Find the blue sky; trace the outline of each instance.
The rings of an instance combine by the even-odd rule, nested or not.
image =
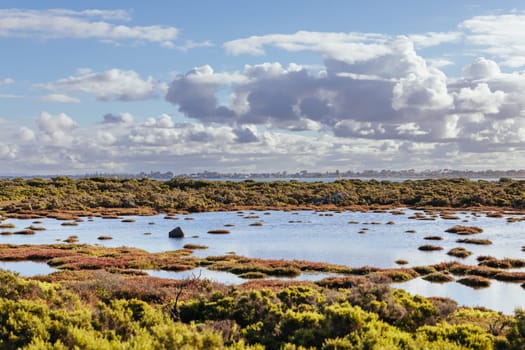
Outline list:
[[[258,2],[234,1],[110,1],[2,1],[0,11],[0,174],[77,174],[97,172],[134,172],[155,170],[185,173],[207,170],[252,172],[312,170],[417,169],[522,169],[525,159],[525,7],[521,1],[365,1],[274,1]]]

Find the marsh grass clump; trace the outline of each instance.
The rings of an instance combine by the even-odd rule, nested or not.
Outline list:
[[[99,240],[112,240],[113,238],[113,237],[105,235],[102,235],[96,238]]]
[[[503,217],[503,213],[498,211],[499,212],[490,212],[486,214],[486,217],[493,218],[501,218]]]
[[[395,263],[399,265],[405,265],[409,263],[407,260],[401,259],[397,259],[399,260],[395,260]]]
[[[24,229],[22,230],[14,231],[13,234],[20,235],[34,235],[35,233],[35,231],[31,229]]]
[[[457,248],[453,248],[447,252],[447,256],[448,255],[460,258],[465,258],[473,254],[472,253],[472,252],[465,249],[466,248],[459,247],[455,247]]]
[[[386,279],[392,282],[405,282],[413,279],[420,275],[414,270],[409,268],[403,268],[397,269],[393,269],[387,269],[375,272],[369,275],[369,278],[374,281],[383,281]]]
[[[442,240],[444,239],[440,236],[427,236],[423,238],[426,240]]]
[[[74,235],[72,235],[67,238],[63,240],[63,242],[70,243],[75,243],[79,242],[78,236]]]
[[[415,271],[419,274],[422,275],[427,275],[436,272],[436,268],[432,266],[416,266],[412,268]]]
[[[210,230],[206,233],[211,234],[229,234],[230,232],[229,230],[225,229],[212,229],[214,230]]]
[[[12,231],[1,231],[0,234],[1,235],[5,236],[10,235],[14,234],[13,233]]]
[[[35,231],[42,231],[46,230],[46,228],[41,226],[32,225],[28,227],[25,229],[29,229]]]
[[[470,276],[467,276],[457,280],[458,283],[471,287],[475,289],[485,288],[489,287],[491,283],[490,279],[484,277],[472,275],[468,275]]]
[[[196,250],[197,249],[206,249],[209,247],[205,245],[203,245],[188,243],[183,246],[184,249]]]
[[[170,263],[172,264],[165,265],[160,267],[161,270],[168,271],[175,271],[173,272],[185,271],[193,269],[194,267],[193,265],[189,265],[180,263]]]
[[[406,230],[405,233],[416,233],[416,230],[410,229],[411,230]]]
[[[237,276],[244,279],[259,279],[268,277],[269,276],[264,273],[255,271],[253,272],[248,272],[240,274],[240,275]]]
[[[502,259],[498,259],[494,257],[490,256],[479,256],[477,259],[479,263],[479,266],[484,266],[502,269],[521,268],[525,267],[525,260],[521,259],[506,258]]]
[[[424,276],[421,278],[423,279],[430,282],[437,283],[445,283],[449,282],[454,281],[454,279],[449,273],[443,272],[435,272]]]
[[[445,230],[445,232],[458,234],[459,235],[469,235],[481,233],[484,231],[479,227],[475,226],[469,226],[457,225]]]
[[[0,228],[3,229],[15,228],[15,225],[12,223],[0,223]]]
[[[493,242],[487,239],[477,239],[467,238],[465,239],[459,239],[455,241],[458,243],[472,244],[479,245],[491,245],[492,243]]]
[[[75,221],[68,221],[61,223],[61,226],[78,226],[78,223]]]
[[[441,219],[448,220],[458,220],[461,218],[457,216],[450,213],[443,213],[440,215]]]
[[[233,227],[236,225],[232,224],[225,224],[224,227]]]
[[[438,251],[443,250],[443,247],[434,245],[423,245],[418,248],[418,250],[423,251]]]
[[[122,219],[121,222],[126,223],[131,223],[136,222],[136,220],[132,218],[124,218],[126,219]]]
[[[249,225],[250,226],[263,226],[263,223],[261,222],[254,222]]]

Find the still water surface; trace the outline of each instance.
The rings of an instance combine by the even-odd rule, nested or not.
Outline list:
[[[362,212],[320,213],[312,211],[226,212],[197,213],[189,215],[178,215],[175,220],[164,219],[164,215],[145,217],[132,217],[136,222],[125,223],[118,219],[94,218],[92,222],[86,219],[77,226],[61,226],[62,221],[51,219],[40,219],[46,231],[37,231],[35,235],[14,235],[0,236],[0,243],[25,244],[49,244],[64,240],[71,235],[77,235],[80,243],[97,244],[114,247],[123,246],[137,247],[152,252],[181,249],[187,243],[206,245],[208,249],[194,251],[197,256],[223,255],[232,252],[249,257],[303,260],[325,262],[357,267],[368,265],[386,268],[396,267],[395,260],[400,259],[408,260],[408,266],[426,265],[454,260],[473,265],[477,265],[476,256],[490,255],[500,258],[508,257],[525,259],[525,253],[521,251],[521,246],[525,245],[525,221],[509,223],[503,218],[492,218],[470,212],[454,213],[460,218],[456,220],[435,219],[426,221],[409,219],[415,212],[411,210],[404,210],[404,216],[385,213]],[[437,295],[451,297],[463,305],[480,305],[511,313],[515,306],[525,307],[525,290],[518,285],[493,281],[491,288],[476,290],[452,282],[440,286],[417,279],[397,286],[427,296]],[[469,237],[492,240],[493,244],[488,246],[461,244],[455,242],[460,236],[444,232],[447,228],[459,224],[483,227],[484,233]],[[461,246],[473,252],[472,256],[465,259],[450,257],[446,253],[449,249]],[[182,239],[168,239],[168,232],[176,226],[182,227],[187,236]],[[214,271],[212,279],[232,284],[240,282],[236,276],[217,275]],[[8,219],[3,222],[16,224],[14,231],[31,225],[31,220]],[[423,244],[442,245],[443,251],[423,252],[416,249]],[[225,224],[235,225],[227,228],[232,233],[224,235],[214,235],[206,233],[213,229],[223,229]],[[443,237],[441,241],[430,241],[423,238],[430,235]],[[102,235],[111,236],[113,240],[101,241],[96,238]],[[249,226],[255,222],[261,222],[263,226]],[[410,229],[416,233],[407,233]]]

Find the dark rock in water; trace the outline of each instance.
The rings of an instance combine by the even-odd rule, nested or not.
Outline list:
[[[169,232],[169,237],[172,238],[181,238],[185,237],[185,233],[184,232],[180,227],[176,227],[176,228]]]

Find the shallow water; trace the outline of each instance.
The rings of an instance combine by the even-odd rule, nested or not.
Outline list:
[[[395,260],[404,259],[410,261],[408,266],[425,265],[446,261],[455,260],[470,264],[476,264],[476,257],[480,255],[491,255],[497,257],[525,258],[521,248],[525,241],[525,222],[507,223],[504,218],[473,217],[469,214],[459,214],[461,220],[445,220],[438,218],[433,221],[407,219],[414,212],[406,210],[406,215],[393,215],[389,213],[371,213],[351,212],[335,213],[331,216],[311,211],[288,212],[282,211],[273,211],[266,215],[262,212],[246,212],[241,216],[235,212],[219,212],[179,215],[177,220],[166,220],[163,215],[147,217],[132,217],[136,222],[124,224],[121,220],[96,218],[91,222],[86,220],[77,226],[61,226],[62,221],[51,219],[40,219],[46,231],[37,231],[35,235],[20,235],[0,236],[0,243],[26,244],[49,244],[64,240],[71,235],[77,235],[80,243],[97,244],[114,247],[121,246],[131,246],[154,252],[180,249],[187,243],[207,245],[208,249],[194,251],[197,256],[221,255],[231,252],[250,257],[308,260],[341,264],[355,267],[368,265],[386,268],[396,266]],[[485,232],[468,237],[490,239],[494,244],[487,246],[455,243],[456,239],[466,237],[444,232],[447,228],[457,224],[481,226]],[[475,253],[466,259],[450,257],[446,253],[449,249],[461,246]],[[181,226],[188,236],[182,239],[168,239],[168,232],[176,226]],[[14,223],[17,227],[7,231],[15,231],[31,225],[31,220],[18,220],[8,219],[3,223]],[[416,249],[423,244],[442,245],[443,251],[423,252]],[[227,228],[232,234],[220,235],[207,234],[208,230],[225,228],[223,224],[235,224]],[[438,235],[444,238],[440,241],[429,241],[422,238],[430,235]],[[96,238],[102,235],[111,236],[113,240],[101,241]],[[264,226],[249,226],[256,221],[262,222]],[[357,233],[363,228],[369,229],[363,234]],[[250,215],[260,216],[253,219],[245,219]],[[416,233],[406,233],[407,230],[416,230]],[[347,224],[355,220],[360,224]],[[393,225],[385,225],[389,221],[394,221]]]
[[[250,257],[327,262],[355,267],[368,265],[385,268],[397,267],[395,260],[402,259],[409,261],[408,266],[426,265],[447,261],[459,261],[466,264],[477,265],[476,256],[490,255],[500,258],[525,258],[521,248],[525,243],[525,222],[507,223],[506,218],[488,218],[482,214],[478,217],[469,212],[454,214],[461,218],[457,220],[445,220],[440,218],[430,221],[408,219],[415,211],[404,210],[405,215],[394,215],[390,213],[334,212],[294,211],[246,212],[215,212],[178,215],[176,220],[166,220],[163,215],[147,217],[131,216],[136,222],[124,223],[117,219],[94,218],[92,222],[86,219],[77,226],[61,226],[62,221],[51,219],[39,219],[46,231],[38,231],[33,235],[14,235],[0,236],[0,243],[25,244],[49,244],[64,240],[71,235],[78,235],[79,243],[98,244],[111,247],[130,246],[153,252],[182,249],[185,244],[191,243],[209,246],[204,250],[194,250],[197,256],[223,255],[231,252]],[[439,285],[413,281],[399,286],[422,295],[428,289],[458,300],[488,302],[485,306],[498,310],[508,310],[518,306],[517,301],[525,298],[525,291],[517,284],[512,285],[494,281],[492,287],[480,292],[506,295],[498,302],[479,298],[480,291],[454,283]],[[487,246],[455,243],[457,239],[466,237],[444,232],[448,228],[455,225],[467,225],[483,227],[484,233],[468,236],[470,238],[490,239],[494,244]],[[447,255],[447,251],[455,247],[464,247],[474,253],[466,259],[455,258]],[[0,229],[0,231],[16,231],[31,225],[32,220],[22,220],[8,219],[3,222],[16,224],[16,229]],[[170,239],[167,232],[179,225],[187,233],[184,239]],[[423,252],[417,248],[425,243],[443,247],[443,251]],[[230,234],[216,235],[208,234],[209,229],[230,229]],[[444,240],[436,241],[423,240],[425,236],[440,235]],[[217,280],[228,283],[230,277],[214,275]],[[111,236],[112,240],[101,241],[96,238],[102,235]],[[262,222],[264,226],[249,226],[256,221]],[[369,229],[362,234],[357,233],[364,228]],[[245,216],[259,216],[249,220]],[[348,224],[354,220],[359,224]],[[232,223],[234,227],[223,227]],[[417,233],[406,233],[413,229]]]
[[[30,261],[26,261],[6,262],[0,261],[0,269],[10,271],[18,274],[24,277],[32,277],[38,275],[46,275],[56,271],[58,271],[45,263],[39,263]]]
[[[435,296],[453,298],[460,306],[469,306],[473,307],[480,306],[499,311],[508,314],[512,314],[517,306],[525,310],[525,292],[519,284],[506,283],[493,280],[491,282],[491,286],[487,288],[475,289],[468,287],[456,282],[451,282],[442,284],[436,283],[431,283],[419,278],[402,283],[393,284],[392,287],[397,288],[401,288],[413,294],[418,294],[427,297],[433,297]]]
[[[238,285],[250,281],[250,279],[241,278],[236,275],[229,272],[211,270],[204,268],[197,268],[192,270],[182,271],[147,270],[146,271],[149,275],[155,277],[173,279],[178,279],[205,278],[213,281],[231,285]],[[328,277],[338,276],[338,274],[332,273],[303,273],[296,277],[272,277],[266,278],[266,280],[271,279],[275,280],[296,281],[318,281]]]

